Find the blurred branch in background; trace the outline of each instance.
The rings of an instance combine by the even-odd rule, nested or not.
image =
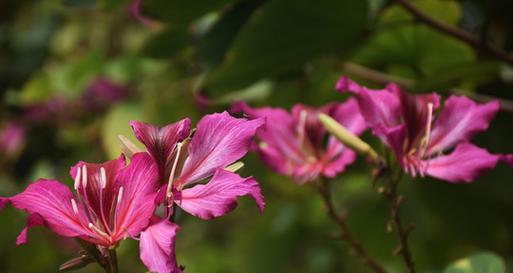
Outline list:
[[[346,62],[342,64],[344,70],[348,73],[376,83],[383,84],[387,84],[393,82],[406,89],[411,89],[415,87],[416,82],[413,80],[389,74],[379,71],[354,63]],[[454,88],[447,90],[451,93],[458,95],[463,95],[468,96],[479,102],[488,102],[494,100],[499,100],[501,106],[501,110],[513,113],[513,101],[511,100],[480,94],[473,93],[465,90]]]
[[[401,5],[405,9],[413,15],[418,21],[423,23],[439,31],[451,36],[464,42],[476,49],[492,56],[497,59],[501,60],[508,64],[513,66],[513,57],[509,54],[501,49],[495,47],[480,39],[472,34],[461,29],[450,25],[431,17],[419,9],[413,4],[408,0],[395,0],[397,4]]]
[[[344,240],[360,259],[363,264],[364,264],[372,270],[377,273],[389,273],[380,263],[370,256],[364,248],[361,242],[352,235],[347,224],[347,218],[345,212],[341,213],[337,213],[336,209],[333,203],[330,186],[330,181],[329,181],[323,179],[318,182],[318,190],[322,198],[329,216],[340,228],[340,237]]]

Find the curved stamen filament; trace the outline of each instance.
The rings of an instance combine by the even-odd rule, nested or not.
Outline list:
[[[117,198],[117,205],[121,202],[123,195],[123,191],[124,191],[123,187],[120,187]]]
[[[105,169],[102,166],[100,169],[100,185],[102,189],[105,189],[107,181]]]
[[[77,216],[79,212],[78,213],[78,208],[76,203],[74,199],[72,197],[71,202],[73,211]]]
[[[99,219],[99,218],[94,211],[91,206],[88,199],[87,188],[87,170],[86,165],[83,165],[82,168],[82,197],[80,201],[81,201],[85,209],[88,218],[91,222],[95,222],[93,220]],[[80,198],[80,194],[77,190],[78,195]]]
[[[81,179],[81,168],[78,168],[77,171],[77,173],[74,180],[74,187],[76,191],[77,189],[77,192],[80,185]]]
[[[431,137],[431,131],[433,116],[433,110],[434,106],[433,103],[428,103],[428,116],[427,120],[425,136],[423,138],[421,142],[421,158],[424,157],[425,154],[428,148],[430,139]]]
[[[82,185],[85,190],[87,186],[87,169],[85,165],[83,165],[82,168]]]
[[[105,170],[102,166],[100,169],[99,183],[100,185],[100,193],[99,198],[100,208],[101,220],[103,225],[105,229],[108,233],[112,233],[109,226],[106,216],[104,208],[104,191],[106,187],[107,180],[106,179],[106,174]]]
[[[89,222],[88,227],[98,234],[105,237],[109,238],[109,235],[94,225],[95,224],[90,223]]]
[[[172,191],[172,185],[174,181],[174,177],[176,170],[176,169],[180,155],[182,146],[182,143],[177,143],[176,150],[177,148],[177,150],[169,178],[167,187],[166,192],[166,196],[169,198],[171,198],[173,194]]]

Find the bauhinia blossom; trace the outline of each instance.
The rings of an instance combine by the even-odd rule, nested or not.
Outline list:
[[[244,178],[233,172],[231,166],[246,154],[257,129],[262,126],[264,121],[260,119],[249,121],[245,119],[235,119],[225,112],[205,116],[198,122],[196,130],[191,135],[189,119],[185,119],[161,128],[153,125],[137,121],[132,121],[131,125],[138,140],[145,145],[148,153],[157,164],[160,183],[160,188],[157,202],[165,204],[168,208],[166,218],[172,215],[175,204],[187,212],[202,219],[210,219],[224,215],[236,207],[238,197],[248,195],[252,197],[256,202],[260,211],[264,209],[264,200],[259,186],[256,180],[251,177]],[[166,220],[155,220],[153,225],[141,234],[141,258],[151,271],[176,273],[182,271],[177,266],[174,251],[174,235],[179,227]]]
[[[289,113],[286,109],[266,107],[262,108],[253,108],[242,102],[237,103],[231,107],[233,112],[242,112],[250,118],[266,118],[267,122],[265,128],[258,131],[257,135],[260,141],[256,148],[263,161],[276,172],[292,177],[300,183],[312,181],[322,176],[331,178],[344,171],[349,164],[353,163],[356,157],[355,152],[347,148],[332,136],[328,137],[325,128],[320,122],[318,117],[321,112],[328,115],[345,126],[348,130],[357,135],[361,134],[366,128],[365,122],[362,117],[357,103],[353,98],[344,103],[331,103],[317,109],[297,103]]]
[[[120,241],[126,238],[133,238],[138,236],[147,228],[151,221],[156,207],[154,201],[157,195],[158,183],[158,169],[153,160],[145,152],[134,155],[130,164],[125,167],[125,160],[123,156],[102,164],[96,164],[80,162],[71,169],[71,175],[74,179],[75,194],[65,185],[58,181],[41,179],[29,185],[25,191],[12,197],[0,199],[1,208],[7,203],[11,203],[15,208],[27,211],[29,215],[26,228],[22,230],[17,239],[17,244],[27,243],[27,233],[29,228],[39,225],[44,225],[60,236],[75,237],[93,245],[103,254],[117,246]],[[168,238],[173,238],[177,228],[173,226],[167,228],[172,231],[167,234]],[[141,234],[141,248],[147,248],[148,242]]]
[[[168,205],[176,204],[191,214],[204,219],[209,219],[223,215],[232,210],[236,204],[236,198],[245,195],[252,195],[261,211],[264,204],[258,183],[252,178],[243,178],[225,168],[234,163],[246,154],[257,129],[262,126],[264,120],[260,119],[250,121],[231,117],[227,112],[208,115],[199,121],[196,129],[190,138],[190,119],[185,119],[161,128],[156,126],[132,120],[131,125],[137,138],[146,146],[148,152],[157,163],[162,186],[160,193],[165,195]],[[199,183],[207,180],[207,183]]]
[[[346,77],[342,77],[337,84],[336,89],[341,92],[351,92],[356,96],[359,105],[367,124],[378,137],[394,152],[398,162],[407,173],[414,177],[418,175],[423,176],[427,175],[451,182],[470,182],[486,171],[495,167],[501,156],[490,154],[487,150],[477,147],[469,142],[474,135],[487,129],[491,121],[499,109],[498,100],[483,104],[478,104],[463,96],[450,96],[437,116],[437,111],[440,107],[440,97],[435,93],[420,95],[409,95],[401,90],[394,84],[390,84],[381,90],[373,90],[360,86]]]

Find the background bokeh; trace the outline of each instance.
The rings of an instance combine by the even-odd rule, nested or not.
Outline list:
[[[289,107],[298,102],[316,106],[346,99],[334,91],[335,80],[344,73],[363,84],[378,87],[385,81],[394,79],[414,92],[437,91],[445,95],[464,93],[482,102],[494,97],[503,99],[503,108],[487,132],[480,134],[474,141],[493,152],[513,152],[513,108],[508,99],[513,99],[513,69],[503,62],[418,22],[392,0],[146,0],[133,2],[126,0],[1,0],[0,5],[0,196],[16,194],[39,177],[56,178],[71,185],[68,168],[79,160],[98,162],[118,156],[120,152],[118,133],[133,139],[127,120],[138,119],[163,125],[188,116],[196,121],[204,114],[225,109],[236,99],[258,106]],[[298,186],[289,179],[272,173],[252,154],[246,157],[242,174],[255,176],[261,184],[267,201],[265,213],[261,216],[250,199],[244,197],[231,215],[210,221],[203,221],[181,213],[176,218],[182,227],[177,240],[178,261],[191,273],[332,272],[358,273],[367,271],[348,250],[344,243],[333,239],[338,229],[327,217],[321,200],[311,185]],[[513,257],[513,171],[501,165],[472,184],[456,185],[430,179],[405,180],[400,189],[405,197],[402,212],[404,220],[416,224],[411,237],[412,252],[420,272],[441,272],[452,261],[480,251],[495,252],[510,263]],[[394,236],[387,233],[388,204],[372,185],[368,167],[362,159],[332,183],[337,204],[348,209],[350,227],[371,253],[394,272],[404,272],[400,259],[391,254],[397,244]],[[72,241],[59,238],[42,227],[31,230],[29,245],[15,247],[15,238],[25,223],[25,214],[9,207],[0,213],[0,273],[56,272],[58,265],[75,256],[77,249]],[[513,2],[508,0],[425,0],[412,2],[423,12],[447,24],[457,27],[506,52],[513,50]],[[124,241],[119,249],[121,272],[145,272],[138,258],[136,241]],[[76,272],[101,272],[95,264]],[[369,133],[364,138],[379,147]]]

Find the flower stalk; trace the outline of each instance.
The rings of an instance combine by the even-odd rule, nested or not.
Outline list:
[[[377,261],[370,256],[364,248],[362,244],[359,240],[355,238],[349,229],[347,223],[347,219],[345,214],[338,213],[334,205],[331,193],[330,184],[328,180],[322,179],[318,181],[317,186],[319,192],[322,198],[328,213],[328,216],[339,226],[341,234],[340,235],[343,240],[347,242],[352,251],[358,256],[363,264],[371,269],[374,273],[388,273],[388,271]]]
[[[392,231],[395,231],[399,242],[399,245],[395,253],[401,255],[403,261],[409,273],[416,273],[415,265],[408,241],[410,232],[411,232],[414,226],[405,227],[400,216],[400,206],[403,200],[403,196],[399,195],[397,190],[403,173],[401,170],[397,175],[392,174],[388,180],[387,188],[383,190],[383,193],[388,200],[390,205],[390,220]]]

